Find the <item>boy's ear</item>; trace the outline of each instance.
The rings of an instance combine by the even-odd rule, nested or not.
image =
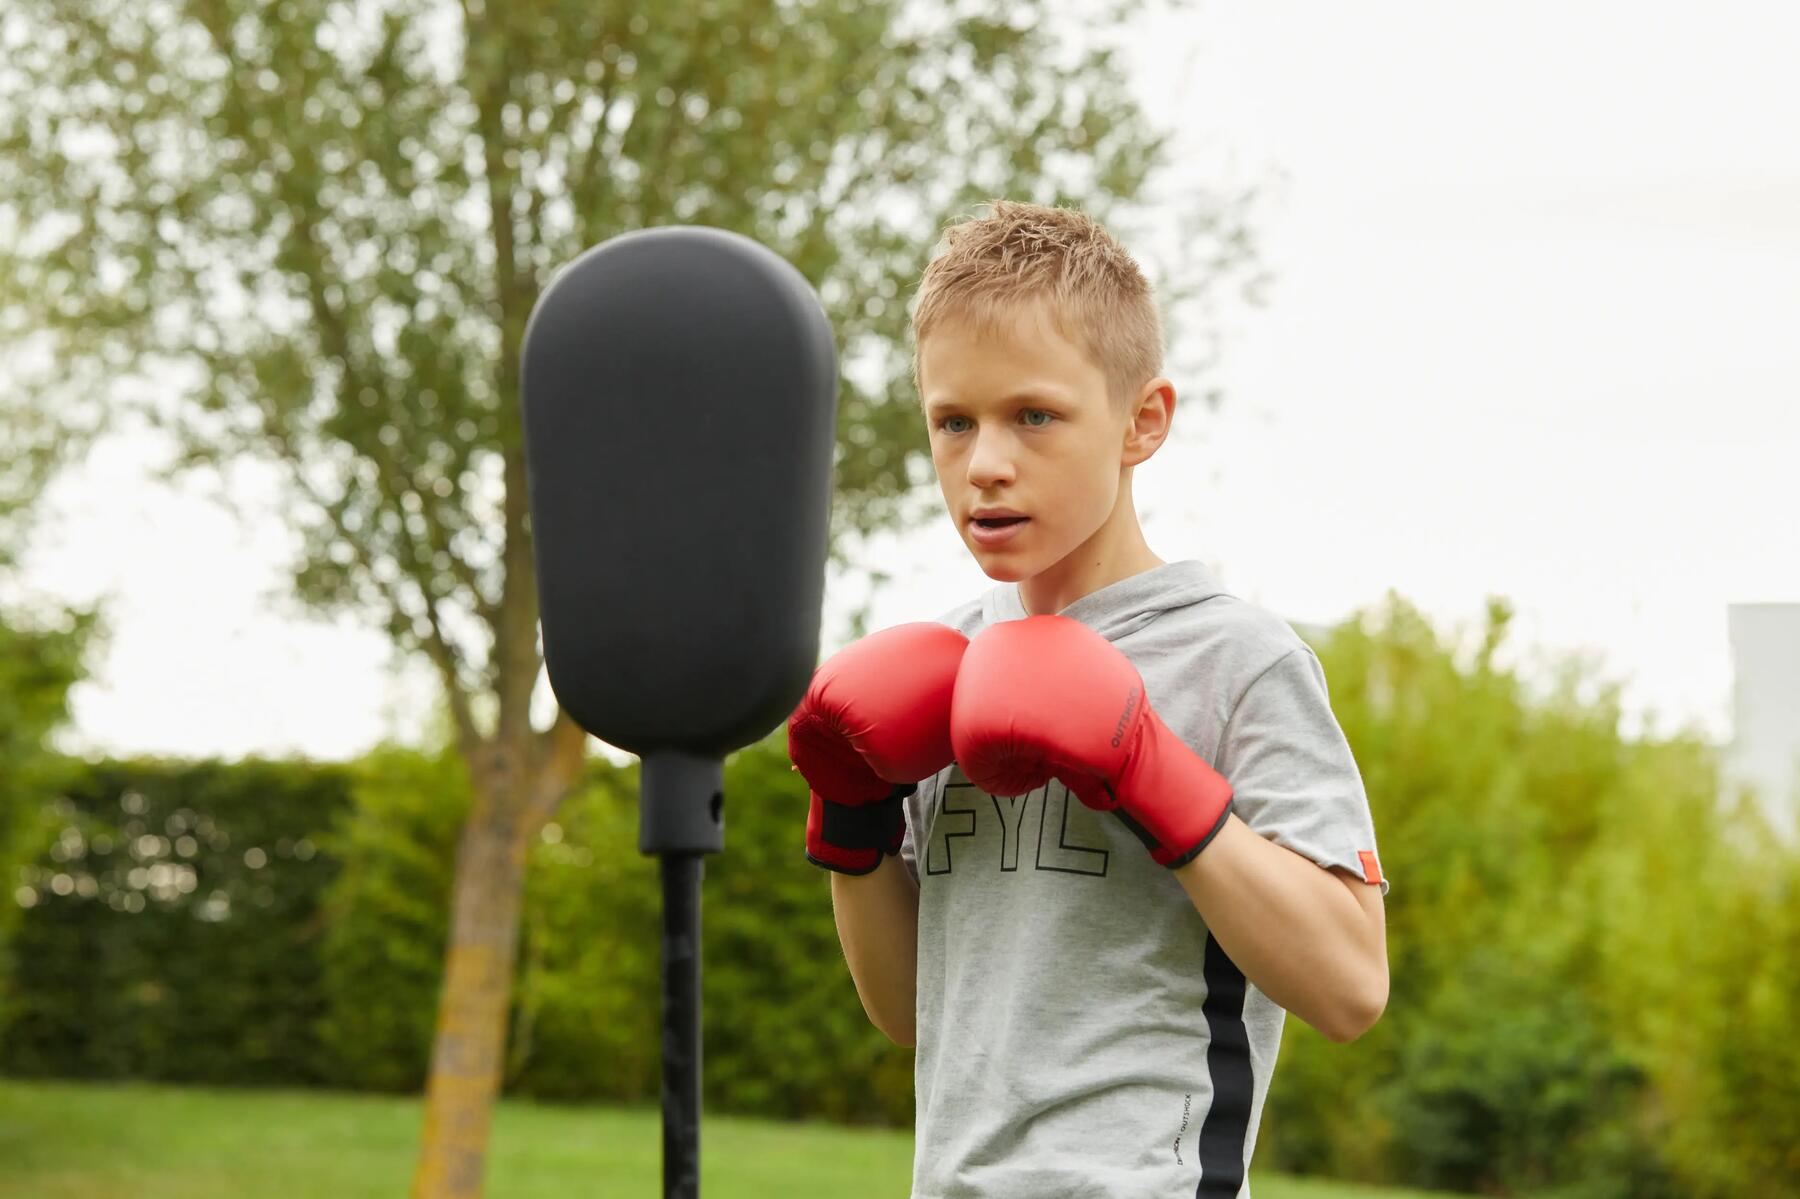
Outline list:
[[[1170,435],[1176,396],[1172,381],[1160,376],[1149,381],[1134,400],[1124,442],[1121,465],[1128,467],[1134,466],[1150,458]]]

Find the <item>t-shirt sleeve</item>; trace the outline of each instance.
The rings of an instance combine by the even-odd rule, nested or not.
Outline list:
[[[1371,813],[1357,763],[1331,707],[1323,668],[1312,648],[1302,645],[1285,654],[1252,681],[1227,719],[1214,767],[1233,785],[1233,810],[1257,833],[1325,867],[1341,866],[1368,883],[1378,883],[1385,897],[1390,884],[1380,868]]]

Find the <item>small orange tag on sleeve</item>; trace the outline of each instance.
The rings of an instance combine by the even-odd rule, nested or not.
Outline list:
[[[1383,881],[1378,860],[1375,853],[1371,851],[1358,851],[1358,856],[1363,868],[1364,881],[1371,885],[1379,885]]]

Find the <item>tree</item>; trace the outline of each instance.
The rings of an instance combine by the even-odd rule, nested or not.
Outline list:
[[[13,896],[21,881],[20,868],[30,861],[44,841],[50,821],[50,799],[73,774],[69,760],[49,750],[48,737],[68,719],[68,690],[85,675],[85,658],[105,634],[97,613],[91,609],[72,609],[54,613],[0,612],[0,1041],[15,1013],[14,973],[11,943],[21,909]]]
[[[450,936],[415,1195],[477,1195],[501,1060],[515,952],[525,847],[578,778],[587,739],[543,688],[518,404],[519,349],[528,314],[552,273],[586,247],[621,231],[667,223],[709,224],[745,233],[787,257],[818,289],[840,339],[842,370],[832,561],[843,564],[855,540],[908,519],[905,501],[930,470],[905,366],[906,297],[943,223],[988,195],[1078,204],[1105,220],[1142,189],[1164,147],[1138,114],[1111,49],[1062,36],[1041,2],[998,6],[750,0],[666,4],[469,0],[15,0],[0,19],[0,270],[31,315],[0,327],[14,342],[30,335],[55,366],[28,381],[30,411],[52,414],[86,381],[150,375],[166,395],[134,404],[179,446],[170,474],[251,457],[283,466],[303,547],[293,569],[299,608],[380,622],[401,654],[425,656],[435,669],[476,797],[459,842]],[[1247,254],[1234,205],[1192,195],[1191,247],[1215,247],[1210,288]],[[1131,8],[1107,3],[1093,27],[1115,28]]]
[[[0,868],[10,865],[8,850],[14,835],[35,817],[34,803],[47,797],[66,773],[58,756],[49,750],[46,739],[68,719],[68,690],[85,675],[84,660],[104,633],[97,613],[90,609],[71,609],[49,617],[21,612],[0,613]],[[10,874],[0,869],[0,933],[11,900]]]

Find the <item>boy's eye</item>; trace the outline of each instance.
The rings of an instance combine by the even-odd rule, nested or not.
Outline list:
[[[1041,416],[1047,419],[1040,421],[1027,419],[1026,423],[1032,428],[1043,428],[1056,419],[1055,415],[1046,410],[1034,409],[1028,409],[1023,411],[1026,418]],[[952,427],[954,422],[965,422],[968,418],[958,415],[954,415],[946,417],[938,423],[938,428],[947,433],[955,433],[963,431],[960,427]]]

